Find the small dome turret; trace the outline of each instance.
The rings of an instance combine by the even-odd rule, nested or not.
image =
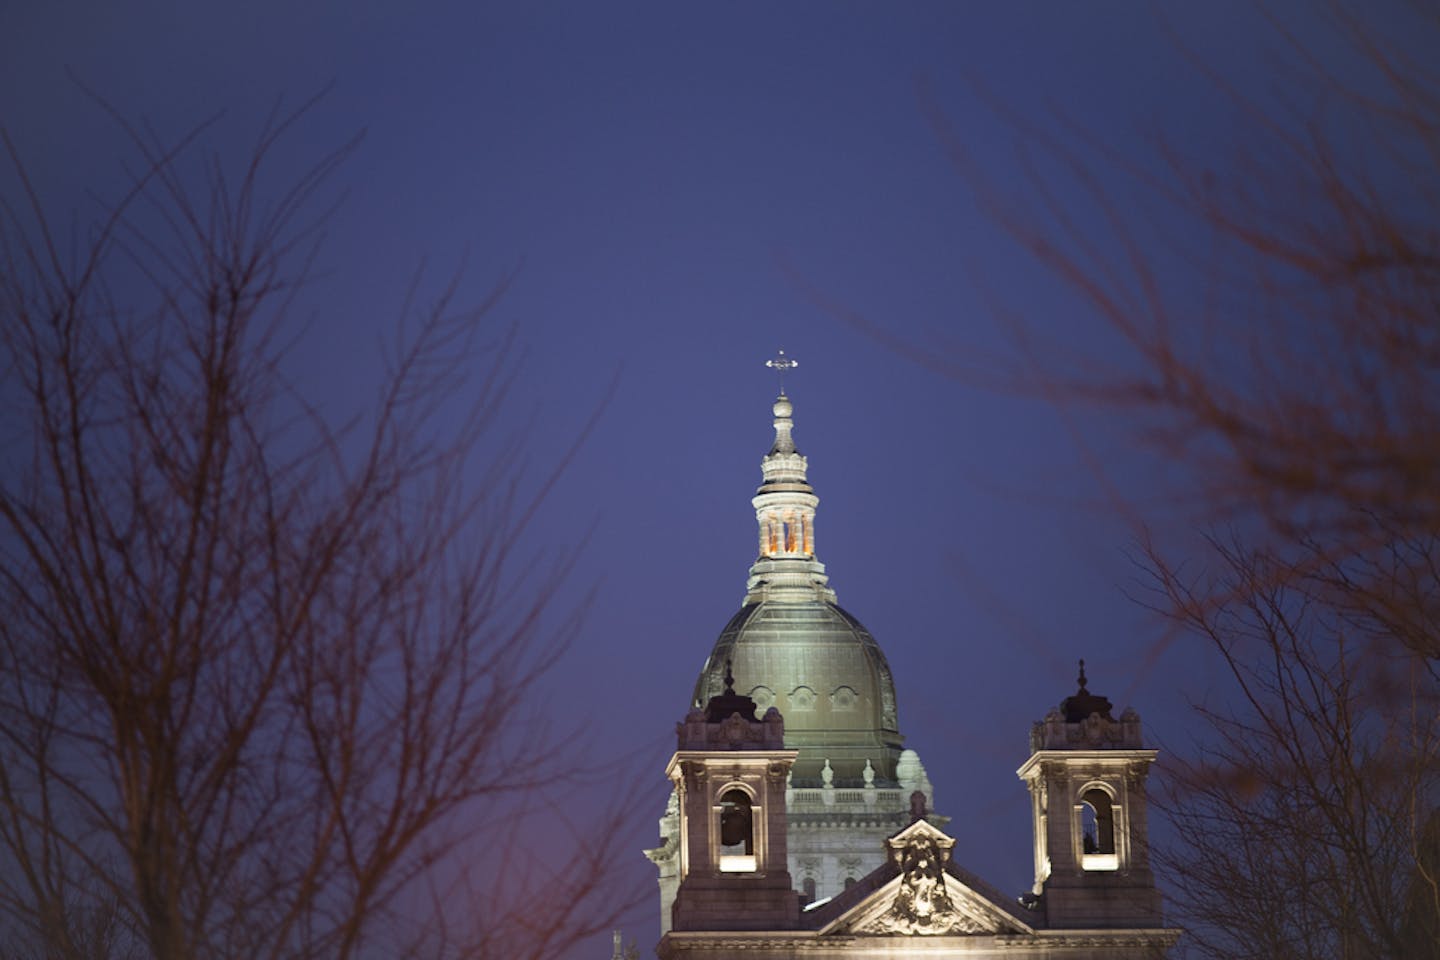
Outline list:
[[[1082,722],[1095,713],[1107,720],[1114,720],[1111,714],[1112,704],[1107,698],[1090,693],[1088,690],[1083,658],[1079,661],[1078,692],[1062,701],[1061,708],[1067,722],[1072,723]]]

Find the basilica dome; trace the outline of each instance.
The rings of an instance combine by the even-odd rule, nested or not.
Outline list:
[[[751,569],[744,604],[723,629],[696,682],[693,703],[701,705],[722,692],[728,663],[738,692],[750,695],[762,712],[774,705],[784,717],[786,746],[801,751],[791,777],[796,786],[830,784],[836,787],[894,786],[904,741],[898,729],[895,689],[887,659],[868,630],[839,604],[815,553],[814,520],[818,500],[807,480],[807,459],[794,448],[791,401],[782,393],[773,406],[776,439],[762,463],[763,481],[752,501],[759,526],[759,555]]]
[[[825,762],[829,761],[836,786],[862,786],[868,760],[876,784],[894,783],[903,738],[898,731],[894,683],[884,654],[864,626],[840,606],[823,600],[799,601],[769,600],[743,605],[722,631],[696,683],[695,702],[702,704],[723,690],[727,661],[731,667],[738,691],[749,694],[761,711],[775,705],[784,717],[786,746],[802,751],[793,771],[796,784],[820,783]]]

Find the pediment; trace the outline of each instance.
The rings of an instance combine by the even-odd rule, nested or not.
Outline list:
[[[949,868],[949,854],[955,840],[922,820],[918,821],[888,840],[893,861],[884,868],[897,874],[825,926],[819,933],[879,936],[954,936],[1034,933],[1033,929],[954,875]]]
[[[833,922],[822,934],[934,936],[1018,934],[1033,932],[982,896],[948,874],[942,874],[936,883],[927,878],[917,881],[902,874]]]

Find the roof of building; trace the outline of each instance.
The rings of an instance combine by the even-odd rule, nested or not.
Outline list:
[[[754,700],[760,712],[774,705],[785,718],[787,745],[801,750],[794,777],[801,782],[816,779],[828,759],[833,779],[859,786],[867,760],[878,782],[894,782],[903,739],[899,733],[895,688],[889,665],[874,637],[855,617],[839,606],[815,550],[813,523],[818,499],[807,479],[808,460],[797,451],[793,438],[793,403],[782,393],[773,404],[775,441],[762,461],[762,483],[753,499],[760,535],[760,554],[751,568],[744,604],[723,629],[696,682],[692,703],[699,707],[724,691],[727,663],[732,667],[736,690]]]

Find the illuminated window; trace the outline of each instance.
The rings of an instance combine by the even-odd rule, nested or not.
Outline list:
[[[751,799],[742,789],[730,789],[720,796],[720,851],[719,864],[721,872],[754,872],[757,868],[755,853]]]
[[[1118,857],[1116,852],[1113,802],[1109,793],[1097,786],[1081,794],[1082,868],[1086,870],[1118,870]]]

